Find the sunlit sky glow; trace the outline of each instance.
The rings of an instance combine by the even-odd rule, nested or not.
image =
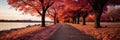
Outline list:
[[[41,20],[41,18],[40,17],[32,16],[29,14],[23,15],[22,12],[17,11],[13,8],[9,8],[11,7],[7,4],[7,0],[0,0],[0,19],[9,20]],[[47,16],[46,21],[51,21]]]

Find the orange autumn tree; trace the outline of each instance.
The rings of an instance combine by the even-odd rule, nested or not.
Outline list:
[[[108,1],[109,0],[88,0],[89,3],[93,9],[95,13],[95,27],[100,28],[101,27],[100,24],[100,19],[104,8]]]
[[[54,6],[53,8],[51,8],[48,12],[47,10],[48,14],[47,14],[50,18],[51,16],[54,20],[54,24],[58,23],[57,22],[57,14],[58,14],[56,9],[55,8]]]
[[[120,3],[119,4],[120,0],[87,0],[88,2],[91,6],[95,13],[95,26],[96,28],[100,28],[101,27],[100,24],[100,20],[101,16],[104,11],[105,7],[108,5],[119,5]]]
[[[88,10],[86,9],[82,9],[82,11],[81,15],[83,19],[83,25],[86,25],[86,18],[89,14],[88,15]]]
[[[60,6],[64,5],[62,3],[64,2],[61,0],[57,1],[59,0],[55,1],[55,4],[54,2],[53,6],[50,7],[47,12],[49,12],[47,14],[54,22],[54,24],[59,23],[58,16],[58,11],[62,8]],[[59,12],[59,14],[60,14],[60,13]]]
[[[8,4],[15,8],[16,9],[20,11],[23,11],[24,13],[28,13],[32,15],[35,15],[43,17],[41,18],[42,24],[41,22],[41,27],[45,27],[45,16],[47,9],[53,5],[55,1],[56,0],[7,0]]]
[[[107,11],[107,15],[110,20],[110,21],[115,22],[115,21],[119,21],[120,20],[119,16],[120,18],[120,8],[118,8],[114,9],[116,8],[109,10]]]

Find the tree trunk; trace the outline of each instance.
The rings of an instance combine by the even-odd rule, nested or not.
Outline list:
[[[100,20],[101,16],[99,12],[98,15],[96,12],[95,17],[95,27],[97,28],[101,28],[100,24]]]
[[[54,24],[56,24],[56,17],[54,17]]]
[[[58,18],[57,20],[56,18],[57,22],[58,24],[59,22]]]
[[[76,23],[79,24],[80,20],[79,21],[79,16],[77,19],[78,22]]]
[[[75,20],[74,18],[75,21],[75,24],[77,24],[77,18],[75,16]]]
[[[74,16],[72,19],[72,23],[74,24]]]
[[[113,16],[112,18],[112,22],[115,22],[115,18]]]
[[[41,22],[42,21],[41,27],[45,27],[45,15],[46,11],[43,11],[42,18]]]
[[[83,19],[83,25],[86,25],[86,21],[84,16]]]

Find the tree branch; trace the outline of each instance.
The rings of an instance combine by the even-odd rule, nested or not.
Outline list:
[[[54,9],[56,8],[53,8],[54,12],[56,13],[58,12]]]
[[[48,15],[53,16],[51,17],[55,17],[49,13],[49,11],[47,11],[48,13]]]
[[[44,0],[38,0],[42,3],[44,3]]]
[[[49,2],[47,6],[46,4],[45,10],[46,10],[55,3],[53,2]]]
[[[28,5],[33,7],[41,16],[43,14],[40,12],[39,11],[35,6],[34,7],[32,3],[32,5],[27,3],[22,0],[22,2]]]
[[[93,3],[91,2],[89,1],[91,0],[87,0],[90,5],[93,6]]]

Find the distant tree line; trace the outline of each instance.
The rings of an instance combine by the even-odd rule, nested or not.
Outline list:
[[[0,20],[0,22],[38,22],[38,23],[42,21],[38,21],[26,20]],[[46,21],[44,22],[49,22],[50,23],[52,21]]]

